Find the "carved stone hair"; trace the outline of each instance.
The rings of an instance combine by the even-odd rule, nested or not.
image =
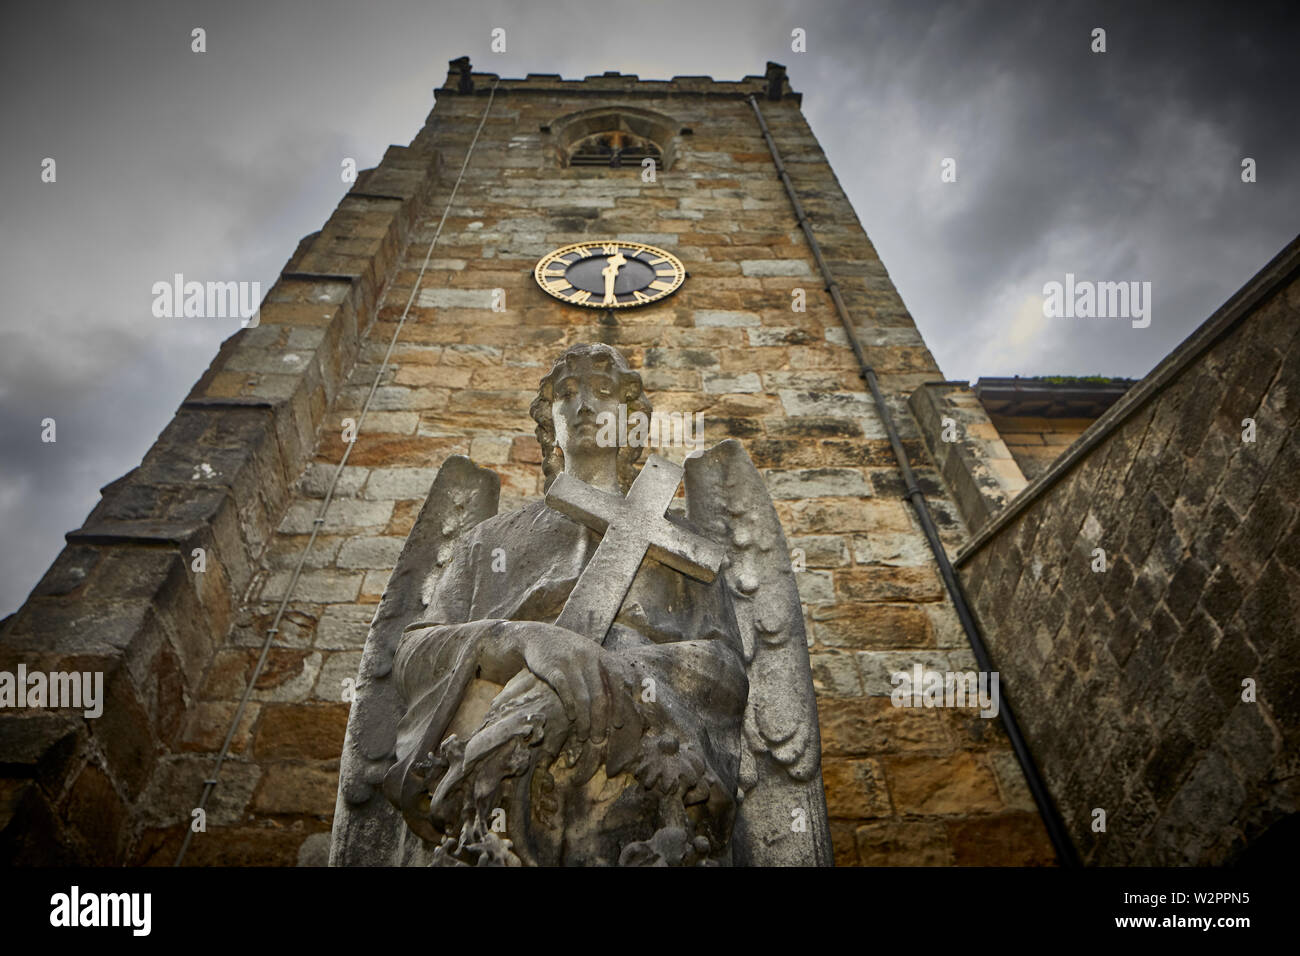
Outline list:
[[[638,373],[629,367],[625,359],[617,350],[606,344],[578,344],[570,347],[559,357],[548,374],[541,380],[537,397],[530,406],[530,415],[537,423],[536,435],[543,452],[544,489],[565,469],[563,451],[558,444],[552,412],[555,385],[563,374],[571,369],[579,359],[589,359],[594,366],[609,370],[616,378],[619,403],[626,405],[628,417],[639,410],[649,419],[652,408]],[[643,452],[642,447],[622,445],[617,451],[617,475],[622,490],[626,493],[636,476],[636,464]]]

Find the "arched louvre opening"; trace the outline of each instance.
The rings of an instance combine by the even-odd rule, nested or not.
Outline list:
[[[612,130],[585,137],[570,148],[568,162],[569,166],[601,166],[616,168],[626,165],[639,166],[647,157],[652,159],[658,164],[662,164],[662,151],[653,141],[622,130]]]
[[[585,110],[558,118],[542,129],[549,139],[555,161],[563,167],[612,168],[629,167],[640,168],[644,160],[651,159],[659,170],[668,170],[675,161],[675,142],[679,134],[680,124],[671,117],[652,111],[629,105]]]

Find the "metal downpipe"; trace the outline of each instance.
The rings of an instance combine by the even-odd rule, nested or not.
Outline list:
[[[866,382],[886,431],[904,481],[906,496],[914,509],[938,566],[940,574],[979,667],[984,672],[993,672],[991,659],[951,563],[940,539],[926,500],[918,485],[874,371],[868,363],[850,315],[824,257],[755,97],[752,93],[748,98],[784,187],[838,314],[860,369],[859,374]],[[1081,866],[1077,851],[1034,761],[1003,691],[999,709],[1001,720],[1061,864],[1073,868]]]

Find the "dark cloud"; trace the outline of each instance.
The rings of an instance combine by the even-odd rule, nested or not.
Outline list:
[[[301,1],[263,4],[128,3],[31,4],[8,14],[0,46],[0,92],[6,135],[0,155],[0,261],[6,294],[0,353],[0,612],[16,607],[97,499],[98,488],[136,464],[235,323],[153,319],[149,286],[176,273],[270,283],[301,236],[320,227],[344,191],[337,172],[344,155],[373,166],[389,143],[407,143],[420,127],[450,58],[469,52],[477,68],[517,77],[531,71],[578,77],[613,69],[653,78],[702,73],[729,80],[760,72],[768,58],[786,63],[811,125],[946,375],[970,379],[983,375],[1063,373],[1144,374],[1297,233],[1300,222],[1295,4],[1077,4],[725,2],[369,3]],[[1152,281],[1156,314],[1148,330],[1097,320],[1043,320],[1034,297],[1068,270],[1081,277]],[[1259,183],[1242,185],[1237,164],[1247,154],[1259,162]],[[507,29],[508,53],[488,53],[489,31]],[[38,182],[44,156],[58,160],[59,183]],[[1108,30],[1108,53],[1089,53],[1089,31]],[[958,183],[939,183],[939,161],[957,159]],[[59,421],[57,444],[38,441],[44,417]],[[190,29],[207,29],[208,53],[190,52]],[[790,52],[790,30],[807,30],[808,52]]]
[[[1300,71],[1284,47],[1297,33],[1291,6],[1168,5],[948,4],[868,8],[861,31],[842,30],[827,37],[828,54],[817,61],[806,110],[861,217],[945,373],[957,379],[993,374],[1104,373],[1138,376],[1146,372],[1296,234],[1300,221],[1300,175],[1292,99]],[[1155,312],[1150,329],[1104,320],[1034,320],[1034,295],[1069,271],[1081,278],[1151,281]],[[1242,184],[1239,163],[1247,155],[1259,162],[1260,182]],[[945,156],[957,159],[958,182],[941,184],[938,165]],[[1092,28],[1107,29],[1107,53],[1090,52]],[[833,103],[812,92],[840,82],[848,93]]]

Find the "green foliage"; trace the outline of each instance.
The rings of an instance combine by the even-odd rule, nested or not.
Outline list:
[[[1080,376],[1069,376],[1060,375],[1056,376],[1039,376],[1034,380],[1049,384],[1097,383],[1121,382],[1125,380],[1102,375]]]

